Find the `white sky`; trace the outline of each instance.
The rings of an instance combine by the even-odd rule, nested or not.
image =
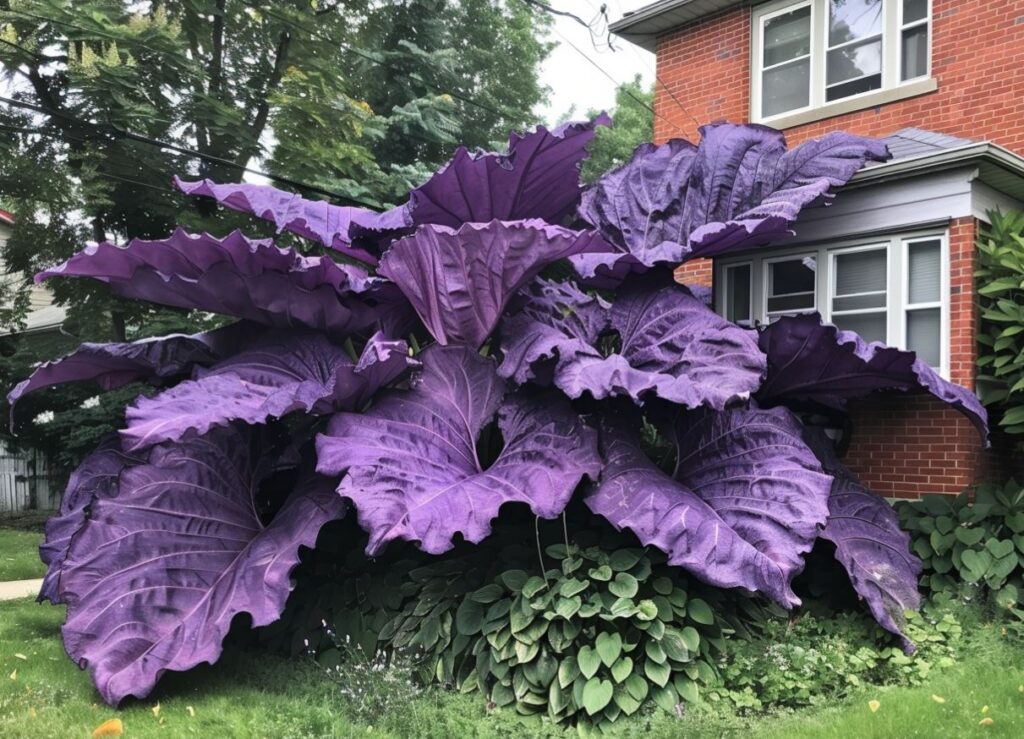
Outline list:
[[[608,34],[603,19],[597,18],[592,25],[598,33],[593,40],[589,31],[568,17],[555,16],[550,39],[558,44],[542,67],[541,79],[551,90],[549,103],[540,109],[540,115],[550,123],[563,118],[575,106],[574,117],[580,117],[590,108],[610,109],[614,104],[616,84],[630,80],[637,74],[641,74],[644,84],[651,85],[654,80],[654,55],[618,37],[612,37],[616,51],[610,50],[604,42]],[[596,17],[602,4],[606,4],[608,17],[613,22],[619,20],[624,13],[650,4],[653,0],[547,0],[548,4],[560,10],[571,12],[589,22]],[[614,78],[614,82],[603,74],[582,56],[581,51]],[[567,41],[575,45],[579,51],[572,48]]]

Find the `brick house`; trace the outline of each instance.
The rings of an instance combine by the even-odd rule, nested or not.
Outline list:
[[[829,321],[869,338],[916,351],[949,379],[974,390],[978,314],[972,277],[976,267],[975,236],[990,209],[1022,209],[1024,193],[1024,1],[1001,0],[659,0],[611,24],[613,33],[657,54],[654,139],[698,138],[695,120],[763,123],[784,131],[790,145],[836,130],[887,139],[893,160],[861,170],[830,207],[806,210],[790,239],[755,252],[685,265],[685,280],[712,286],[716,310],[735,320],[764,322],[779,314],[817,310]],[[966,419],[927,396],[866,398],[850,407],[854,425],[845,460],[867,485],[885,496],[913,498],[925,493],[958,493],[991,471],[996,455],[985,451]]]

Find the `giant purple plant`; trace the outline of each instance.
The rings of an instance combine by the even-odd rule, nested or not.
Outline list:
[[[641,146],[629,162],[583,190],[578,169],[601,119],[513,136],[504,154],[459,152],[401,205],[383,214],[311,201],[261,185],[175,182],[181,190],[266,219],[329,250],[314,257],[235,233],[222,239],[179,231],[165,240],[93,245],[37,278],[83,277],[104,282],[118,295],[242,319],[218,332],[124,344],[90,345],[43,367],[12,391],[10,400],[63,382],[96,381],[103,389],[145,380],[163,389],[130,405],[125,426],[76,469],[41,552],[49,568],[41,597],[68,605],[64,644],[110,704],[148,693],[162,673],[216,660],[232,617],[246,612],[257,626],[279,618],[301,546],[313,546],[320,526],[353,510],[374,554],[396,539],[413,541],[430,554],[444,552],[457,539],[480,542],[505,503],[524,504],[540,518],[558,517],[575,493],[596,513],[667,554],[669,562],[714,585],[757,592],[789,609],[800,603],[791,586],[816,538],[830,539],[855,588],[885,628],[899,634],[902,608],[916,605],[916,561],[883,502],[856,482],[798,414],[809,410],[842,413],[847,398],[885,391],[930,393],[966,413],[985,432],[985,412],[971,393],[941,379],[911,353],[869,344],[804,315],[753,332],[712,313],[704,291],[674,284],[670,270],[688,259],[759,247],[788,232],[803,207],[825,201],[866,162],[888,156],[880,143],[837,132],[787,151],[782,134],[760,126],[707,125],[700,141]],[[654,428],[676,460],[669,468],[655,464],[645,443]],[[501,444],[493,460],[480,455],[484,433]]]

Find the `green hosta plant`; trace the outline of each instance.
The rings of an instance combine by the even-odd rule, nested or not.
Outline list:
[[[1000,425],[1011,434],[1024,434],[1024,212],[1001,213],[993,212],[988,215],[992,224],[981,233],[977,245],[980,267],[976,274],[982,310],[982,330],[978,337],[980,343],[978,389],[984,404],[1003,409]]]
[[[913,536],[913,548],[925,565],[921,584],[933,591],[969,598],[977,597],[988,598],[999,608],[1019,620],[1024,621],[1024,609],[1020,605],[1024,587],[1024,488],[1012,480],[1002,486],[992,484],[979,486],[972,500],[967,492],[957,496],[928,496],[918,501],[900,503],[898,508],[903,526]]]

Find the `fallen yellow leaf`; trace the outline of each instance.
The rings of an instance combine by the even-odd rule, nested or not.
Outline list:
[[[989,707],[988,705],[984,705],[981,710],[981,713],[984,714],[988,712],[989,711]]]
[[[92,734],[93,739],[98,739],[102,737],[118,737],[122,735],[124,731],[122,720],[116,719],[110,719],[102,723],[95,728]]]
[[[37,713],[35,709],[36,708],[30,707],[29,710],[29,716],[33,719],[37,717]]]
[[[191,705],[185,706],[188,713],[190,717],[194,717],[195,716],[195,712],[194,708]]]
[[[940,704],[944,704],[946,701],[944,698],[934,694],[932,694],[931,699],[935,702]]]
[[[158,717],[160,713],[160,705],[159,701],[156,705],[151,708],[151,710],[154,716]]]
[[[17,679],[17,669],[15,669],[9,676],[12,681]]]
[[[18,653],[14,653],[14,657],[21,660],[27,660],[28,658],[24,654]]]
[[[880,707],[880,702],[876,700],[872,700],[868,702],[868,706],[872,713],[876,713]]]
[[[979,724],[984,725],[992,725],[994,722],[992,718],[990,717],[986,717],[982,719],[981,719],[979,723]]]

